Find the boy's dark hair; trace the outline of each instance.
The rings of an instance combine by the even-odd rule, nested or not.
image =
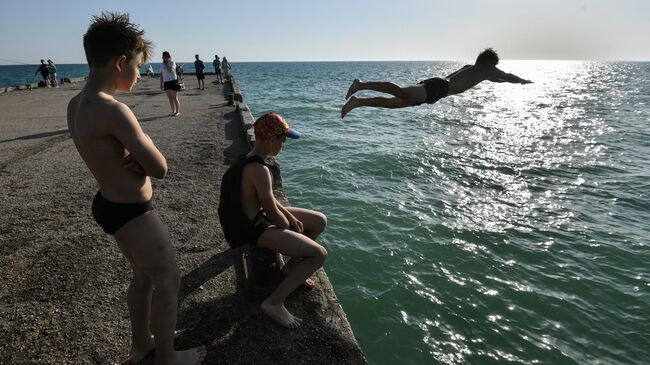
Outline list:
[[[475,62],[475,64],[486,64],[495,66],[497,65],[499,61],[499,57],[497,53],[491,48],[487,48],[479,54]]]
[[[114,57],[118,56],[125,55],[128,62],[142,52],[143,58],[145,64],[150,58],[152,46],[151,42],[143,38],[144,31],[138,28],[138,25],[130,23],[129,13],[103,12],[99,15],[92,16],[91,24],[83,38],[83,43],[89,67],[101,67],[105,65]]]

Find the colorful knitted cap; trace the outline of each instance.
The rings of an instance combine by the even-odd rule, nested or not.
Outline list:
[[[266,138],[283,135],[293,139],[299,139],[301,134],[298,131],[292,130],[281,115],[270,112],[263,115],[256,120],[254,124],[254,131],[256,139]]]

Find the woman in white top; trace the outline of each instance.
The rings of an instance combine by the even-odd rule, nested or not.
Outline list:
[[[161,88],[166,92],[172,111],[168,116],[178,116],[179,114],[180,105],[177,93],[180,89],[177,78],[176,69],[176,65],[174,61],[172,61],[169,52],[166,51],[162,53],[163,62],[161,70]]]

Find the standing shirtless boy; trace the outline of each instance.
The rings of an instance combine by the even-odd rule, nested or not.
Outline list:
[[[492,48],[487,48],[478,55],[474,65],[466,65],[444,78],[433,78],[422,81],[416,85],[402,87],[390,82],[365,82],[355,79],[349,89],[346,96],[347,101],[340,112],[343,119],[347,113],[356,108],[362,106],[392,108],[400,108],[419,105],[425,103],[432,104],[444,97],[461,93],[486,80],[494,82],[504,82],[525,84],[532,83],[532,81],[523,79],[515,75],[502,71],[495,66],[500,62],[497,54]],[[361,90],[371,90],[390,94],[394,96],[390,98],[383,97],[363,98],[358,98],[352,95]]]
[[[83,41],[90,72],[86,85],[69,103],[67,111],[68,126],[77,150],[99,184],[99,188],[92,205],[92,215],[105,232],[114,236],[120,249],[129,261],[133,270],[133,277],[128,290],[127,299],[131,322],[132,340],[129,362],[138,362],[155,349],[155,365],[194,365],[202,363],[205,356],[205,347],[199,347],[184,351],[174,351],[174,341],[180,273],[175,261],[175,253],[170,243],[167,229],[153,209],[151,177],[163,178],[167,171],[166,160],[140,126],[135,116],[128,106],[116,100],[114,96],[117,91],[129,92],[140,77],[139,69],[149,58],[152,44],[143,38],[144,32],[130,22],[128,14],[106,13],[94,17]]]

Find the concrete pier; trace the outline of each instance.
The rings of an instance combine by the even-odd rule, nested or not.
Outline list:
[[[0,94],[0,364],[113,364],[125,359],[129,352],[130,329],[125,292],[130,279],[130,268],[112,238],[101,231],[91,217],[90,204],[98,186],[77,153],[67,130],[66,104],[85,84],[79,82],[52,89],[23,90]],[[157,79],[142,78],[130,94],[119,94],[117,98],[131,107],[144,129],[168,160],[169,172],[165,180],[153,180],[155,209],[168,228],[182,274],[177,327],[187,329],[177,341],[177,350],[205,344],[208,350],[207,364],[363,364],[367,363],[323,269],[316,275],[317,289],[299,289],[288,298],[287,307],[304,321],[298,330],[287,330],[276,325],[259,310],[259,300],[252,300],[246,295],[242,251],[229,249],[223,237],[217,214],[220,180],[229,163],[248,150],[249,144],[242,126],[242,106],[238,101],[229,106],[221,85],[213,83],[214,75],[206,75],[206,91],[198,90],[195,77],[185,75],[186,90],[180,93],[181,116],[168,118],[170,107]],[[149,356],[143,363],[152,364],[153,357]]]

